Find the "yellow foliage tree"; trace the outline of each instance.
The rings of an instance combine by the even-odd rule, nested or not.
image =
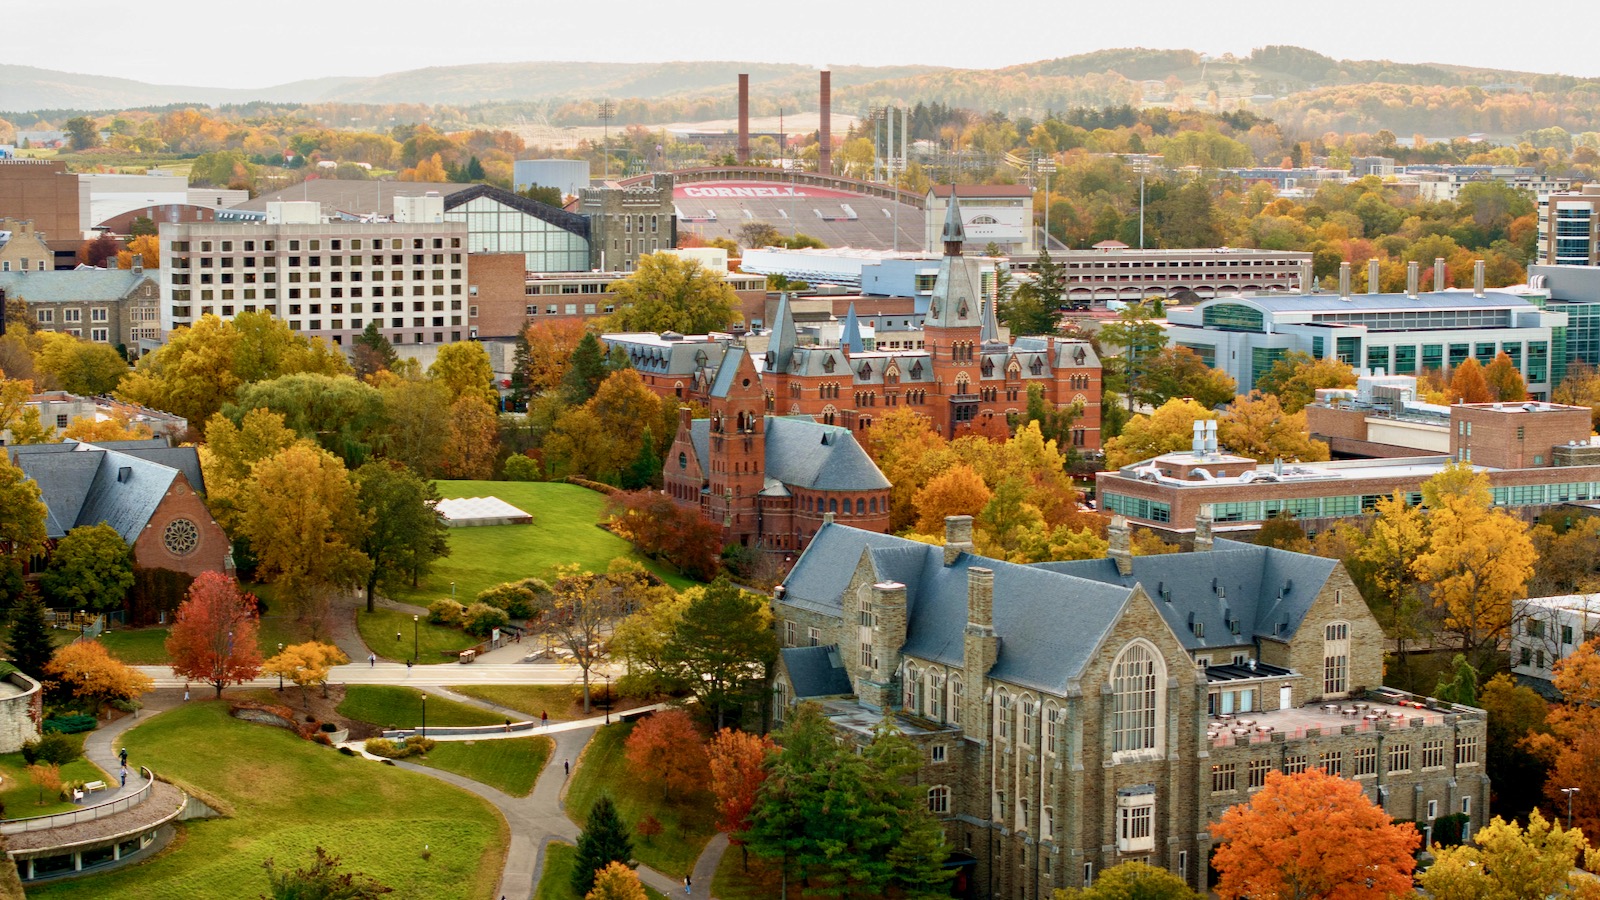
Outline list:
[[[1218,420],[1218,414],[1192,400],[1174,399],[1165,403],[1151,414],[1134,416],[1127,424],[1121,435],[1108,441],[1105,446],[1106,465],[1110,468],[1120,468],[1168,453],[1190,449],[1194,421]]]
[[[85,418],[73,422],[62,433],[61,437],[90,443],[98,442],[148,439],[152,434],[151,428],[142,423],[131,423],[126,416],[98,420]]]
[[[348,656],[335,645],[317,641],[311,641],[289,646],[263,663],[262,672],[267,675],[277,675],[291,681],[302,689],[303,702],[309,707],[309,686],[319,683],[323,689],[323,696],[327,697],[327,680],[332,667],[350,662]]]
[[[238,427],[222,413],[215,414],[206,426],[208,441],[197,449],[207,490],[207,503],[213,515],[230,535],[237,534],[244,498],[242,493],[248,484],[254,465],[297,443],[305,443],[285,423],[283,414],[264,409],[255,409],[246,413]]]
[[[474,341],[452,343],[440,348],[436,360],[428,369],[428,377],[446,386],[453,402],[466,396],[481,399],[492,407],[498,405],[499,395],[493,384],[493,369],[487,354],[482,345]]]
[[[595,873],[594,887],[585,896],[585,900],[646,900],[647,896],[636,872],[623,863],[614,861]]]
[[[449,478],[483,480],[492,477],[498,445],[498,415],[492,405],[480,396],[463,396],[451,406],[449,437],[444,448],[442,469]]]
[[[1218,425],[1219,446],[1231,453],[1265,462],[1276,460],[1313,462],[1329,460],[1329,445],[1308,437],[1306,425],[1306,416],[1303,411],[1290,413],[1285,410],[1277,397],[1253,392],[1249,396],[1237,399],[1227,408]]]
[[[98,709],[101,705],[114,701],[133,701],[153,688],[153,683],[150,677],[110,656],[103,645],[93,641],[78,641],[58,649],[44,669],[46,675],[75,697],[93,704]]]
[[[970,465],[958,464],[928,482],[916,495],[914,504],[917,511],[917,531],[927,534],[943,534],[945,517],[963,515],[977,516],[994,496],[981,476]]]
[[[141,257],[141,266],[145,269],[159,269],[161,261],[159,236],[146,234],[136,237],[129,241],[126,249],[119,251],[117,255],[118,268],[128,270],[132,268],[133,258],[136,254]]]
[[[357,505],[356,489],[340,459],[308,443],[297,443],[254,465],[244,499],[241,533],[248,538],[258,559],[260,574],[278,583],[289,601],[303,604],[315,598],[321,590],[330,587],[352,587],[360,583],[372,563],[358,548],[365,523]]]
[[[1473,471],[1468,464],[1456,462],[1423,484],[1424,501],[1428,508],[1427,523],[1428,550],[1415,558],[1414,571],[1420,581],[1428,587],[1432,604],[1445,613],[1443,627],[1459,636],[1461,650],[1482,669],[1503,638],[1509,637],[1514,601],[1526,596],[1525,588],[1533,573],[1534,549],[1525,523],[1502,510],[1492,509],[1487,475]]]
[[[1435,848],[1435,863],[1418,877],[1423,889],[1437,900],[1495,900],[1526,897],[1559,900],[1578,896],[1595,897],[1595,890],[1590,878],[1571,878],[1574,860],[1581,858],[1589,846],[1582,830],[1564,830],[1558,821],[1546,820],[1536,808],[1530,815],[1526,828],[1495,817],[1475,834],[1471,844]]]
[[[1376,501],[1371,526],[1363,537],[1351,537],[1358,543],[1352,550],[1353,557],[1367,567],[1373,587],[1366,599],[1387,634],[1404,647],[1406,641],[1420,636],[1418,625],[1420,604],[1417,575],[1413,563],[1428,547],[1427,526],[1420,508],[1409,504],[1404,494],[1397,492]]]

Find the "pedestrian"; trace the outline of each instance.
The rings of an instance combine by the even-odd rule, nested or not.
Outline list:
[[[185,702],[189,701],[190,697],[189,685],[186,684],[183,697],[183,701]]]
[[[120,784],[125,787],[127,780],[127,770],[126,765],[123,765],[120,770]]]
[[[126,746],[120,749],[119,757],[121,765],[125,767],[127,763],[128,753]]]
[[[570,776],[570,759],[564,759],[564,776]]]
[[[409,671],[412,667],[414,662],[410,659],[406,659],[406,665]]]
[[[505,729],[506,733],[510,733],[512,729],[511,722],[510,718],[505,718]]]
[[[541,711],[541,728],[547,727],[548,722],[548,715],[547,711]]]
[[[692,895],[692,884],[690,876],[686,875],[684,880],[685,892],[686,895]]]
[[[375,662],[376,658],[375,653],[369,653],[369,667],[375,667]]]

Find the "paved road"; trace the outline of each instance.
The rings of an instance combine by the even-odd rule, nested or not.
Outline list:
[[[500,663],[444,664],[407,667],[400,664],[380,662],[374,667],[362,662],[332,668],[329,684],[379,684],[429,686],[520,684],[561,685],[579,682],[582,672],[575,666],[556,663]],[[203,683],[176,676],[168,666],[139,666],[139,670],[153,679],[156,688],[181,688],[188,684],[195,697],[208,696],[213,692]],[[246,686],[277,688],[277,679],[262,677]],[[594,686],[603,685],[604,679],[597,669],[590,677]]]

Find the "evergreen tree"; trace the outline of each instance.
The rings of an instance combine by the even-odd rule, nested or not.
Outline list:
[[[9,647],[10,660],[19,670],[36,679],[44,678],[44,667],[49,663],[54,651],[47,620],[47,610],[38,594],[31,585],[24,589],[23,598],[14,615]]]
[[[662,460],[656,449],[655,440],[650,428],[646,426],[642,438],[639,453],[623,476],[623,487],[631,491],[660,484],[662,477]]]
[[[585,403],[594,396],[607,374],[606,357],[598,340],[593,333],[586,333],[573,352],[571,364],[562,382],[564,398],[569,405],[576,406]]]
[[[514,344],[514,355],[511,376],[510,396],[516,409],[526,409],[528,403],[531,398],[532,392],[528,376],[531,364],[531,346],[524,331],[517,335]]]
[[[398,361],[398,356],[392,345],[380,332],[378,319],[371,319],[362,333],[353,340],[354,368],[358,377],[365,377],[381,370],[392,370]]]
[[[1472,666],[1462,654],[1454,654],[1450,670],[1442,674],[1433,695],[1448,702],[1471,706],[1476,706],[1478,702],[1478,670]]]
[[[614,861],[631,866],[632,849],[631,838],[610,797],[602,793],[591,808],[586,825],[578,840],[571,884],[576,896],[586,896],[593,887],[596,873]]]
[[[472,182],[481,182],[487,179],[484,167],[477,156],[473,154],[470,158],[465,168],[465,181]]]

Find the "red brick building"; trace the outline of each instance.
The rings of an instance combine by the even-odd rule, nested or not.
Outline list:
[[[732,345],[716,368],[701,368],[691,391],[709,402],[711,417],[691,420],[688,408],[681,411],[679,428],[664,467],[664,488],[680,506],[698,510],[704,519],[722,525],[724,541],[780,553],[802,551],[825,521],[834,519],[865,530],[885,533],[889,523],[889,483],[846,428],[820,423],[807,416],[785,417],[769,415],[763,386],[746,349]]]

